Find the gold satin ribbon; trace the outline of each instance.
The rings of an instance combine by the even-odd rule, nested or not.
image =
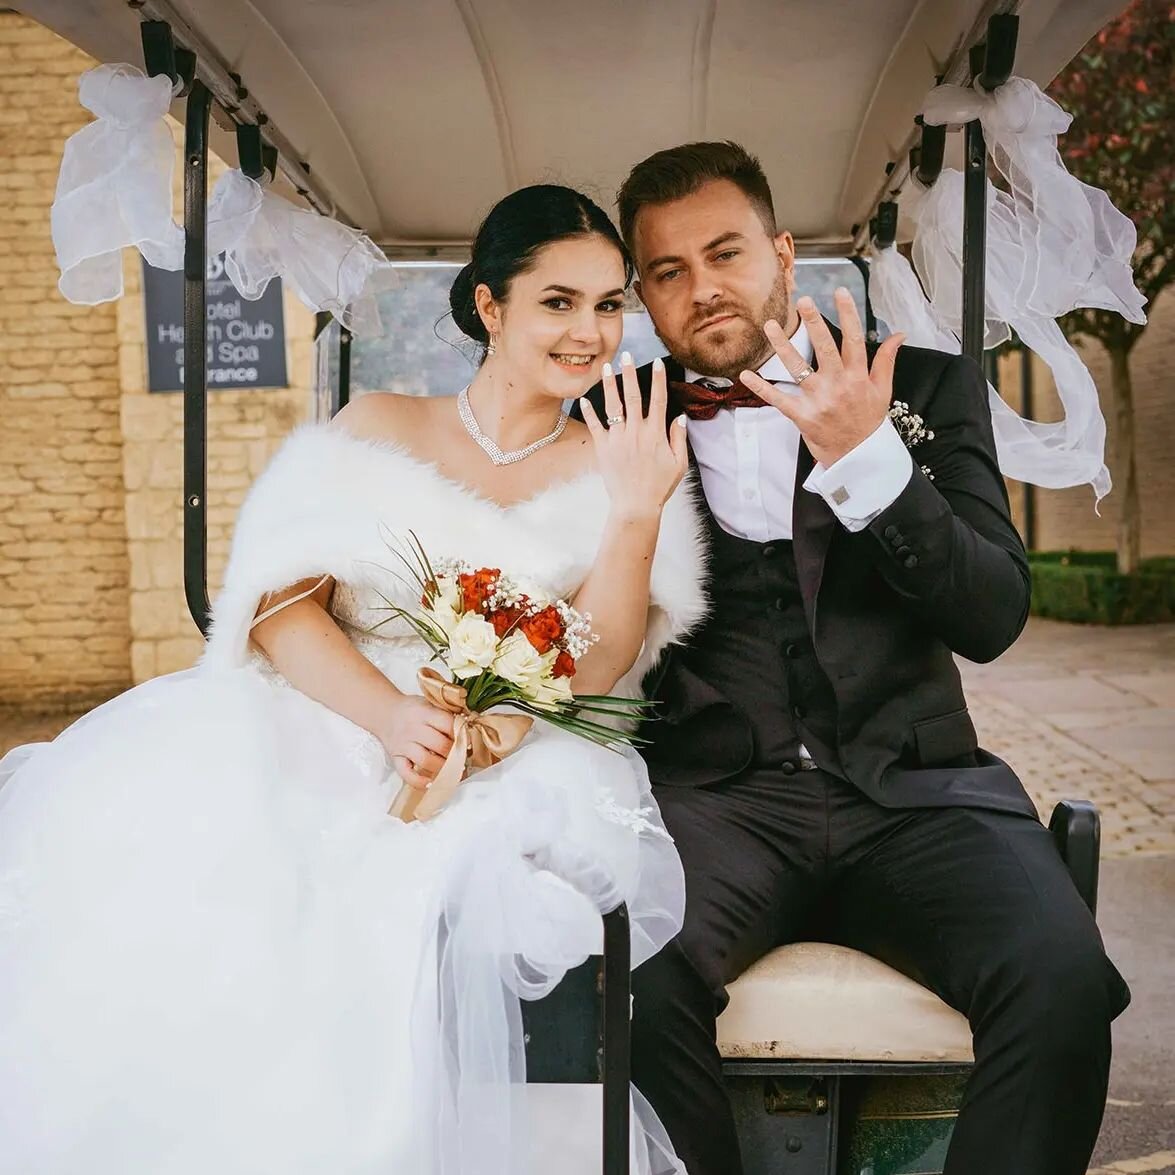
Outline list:
[[[464,687],[447,680],[427,665],[418,670],[418,682],[425,700],[454,715],[452,747],[441,768],[425,791],[403,784],[388,812],[406,822],[429,819],[441,810],[454,794],[470,768],[480,769],[498,762],[517,747],[533,724],[533,718],[523,715],[471,712],[467,705],[467,691]]]

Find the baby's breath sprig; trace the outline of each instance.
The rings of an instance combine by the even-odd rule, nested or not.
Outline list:
[[[889,416],[905,445],[910,449],[926,441],[933,441],[935,432],[925,427],[925,422],[919,414],[911,412],[908,403],[901,401],[894,401],[889,411]],[[929,480],[934,480],[934,476],[929,466],[923,464],[919,467]]]

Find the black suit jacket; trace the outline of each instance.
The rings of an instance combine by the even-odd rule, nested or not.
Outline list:
[[[1011,521],[1006,488],[997,465],[985,379],[971,358],[905,346],[897,357],[893,396],[921,416],[935,437],[914,448],[914,475],[898,499],[860,533],[845,530],[822,497],[801,488],[815,461],[801,441],[793,511],[793,545],[804,608],[816,656],[835,692],[838,752],[843,773],[865,793],[886,806],[978,806],[1035,815],[1034,806],[1010,767],[979,747],[952,653],[980,663],[995,659],[1014,642],[1028,619],[1031,575],[1023,545]],[[680,762],[649,758],[654,783],[707,784],[735,775],[747,765],[752,744],[748,717],[728,705],[711,742],[715,756],[691,744],[691,721],[713,702],[702,682],[695,689],[676,680],[672,647],[645,681],[649,696],[670,701],[659,720],[673,724],[681,739],[657,737],[657,747],[680,746]],[[638,371],[647,408],[652,365]],[[598,384],[588,395],[603,420],[602,389]],[[683,379],[681,365],[666,359],[669,380]],[[669,419],[681,410],[670,395]]]

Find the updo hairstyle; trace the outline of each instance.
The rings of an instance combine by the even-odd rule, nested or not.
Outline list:
[[[542,248],[561,240],[598,234],[614,245],[623,258],[626,288],[633,276],[633,263],[615,227],[605,212],[587,196],[565,186],[542,184],[516,190],[497,203],[480,226],[473,244],[471,261],[458,273],[450,289],[450,306],[455,323],[464,334],[485,348],[490,338],[474,302],[474,292],[481,283],[487,286],[495,301],[505,303],[513,279],[533,266]]]

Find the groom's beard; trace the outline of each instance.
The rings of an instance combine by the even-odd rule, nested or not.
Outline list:
[[[781,267],[768,299],[757,311],[752,311],[743,303],[730,300],[709,306],[695,314],[688,325],[684,340],[668,340],[658,331],[658,336],[673,358],[685,368],[704,376],[723,378],[737,382],[741,370],[756,370],[772,356],[773,350],[763,332],[764,322],[774,319],[782,325],[787,323],[790,310],[790,299],[785,272]],[[711,328],[700,335],[693,333],[699,324],[723,314],[739,315],[734,320]]]

